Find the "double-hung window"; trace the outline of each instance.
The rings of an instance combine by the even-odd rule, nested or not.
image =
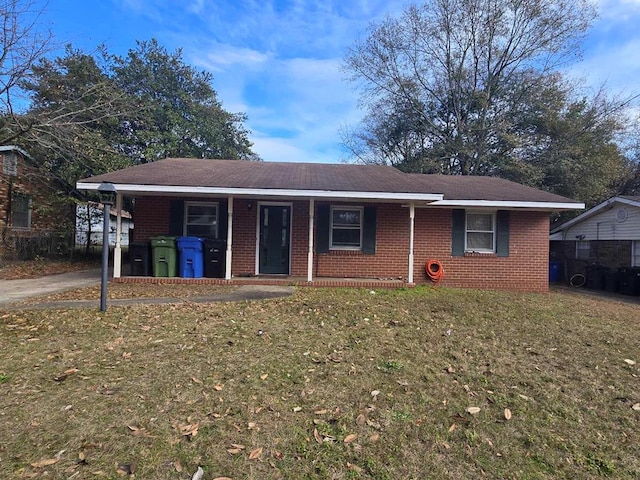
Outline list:
[[[212,239],[218,238],[219,211],[217,203],[193,202],[185,202],[185,214],[184,235]]]
[[[31,227],[31,199],[29,195],[23,194],[14,194],[12,198],[11,207],[11,226],[18,228],[23,228],[27,229]]]
[[[577,240],[576,243],[576,251],[575,258],[577,259],[588,260],[590,257],[590,240]]]
[[[363,219],[363,207],[346,207],[336,206],[331,208],[330,241],[330,248],[334,250],[362,250]]]
[[[496,225],[495,218],[495,214],[489,213],[467,212],[466,217],[465,251],[476,252],[491,253],[495,252],[496,239],[495,230]]]
[[[640,267],[640,241],[637,240],[632,242],[632,266],[635,267]]]

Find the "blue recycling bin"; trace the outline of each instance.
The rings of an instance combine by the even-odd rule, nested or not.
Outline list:
[[[198,237],[188,237],[178,237],[176,241],[177,247],[180,255],[179,266],[179,276],[185,278],[199,278],[203,277],[204,264],[203,259],[203,239]]]
[[[561,281],[563,276],[562,273],[563,267],[563,263],[558,261],[549,261],[549,283],[556,283]]]

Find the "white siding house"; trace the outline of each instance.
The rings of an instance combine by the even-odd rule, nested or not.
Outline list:
[[[550,240],[555,241],[570,241],[575,242],[576,258],[590,259],[589,252],[599,245],[596,242],[608,242],[617,241],[620,246],[628,244],[629,248],[621,249],[627,251],[623,255],[628,256],[628,266],[640,267],[640,196],[616,196],[584,212],[580,215],[552,230]]]
[[[80,204],[76,206],[76,233],[75,238],[76,246],[86,246],[88,241],[93,246],[101,246],[103,239],[103,205],[99,203],[90,202],[87,204]],[[129,246],[129,229],[133,229],[133,221],[130,213],[125,211],[121,211],[122,223],[122,227],[121,246]],[[114,247],[116,243],[116,222],[117,212],[114,208],[110,208],[109,238],[109,246]]]

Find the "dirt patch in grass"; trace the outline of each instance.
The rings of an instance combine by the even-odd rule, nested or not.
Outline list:
[[[640,478],[640,412],[633,408],[640,403],[637,306],[567,294],[531,295],[446,289],[417,288],[409,290],[299,289],[293,297],[266,301],[223,304],[116,307],[101,315],[92,310],[0,312],[0,478],[123,478],[133,472],[137,478],[187,479],[201,466],[206,478],[263,479],[573,478]]]
[[[58,261],[43,259],[26,261],[3,261],[0,265],[0,280],[11,280],[35,278],[45,276],[86,270],[100,267],[100,262],[91,260],[71,261],[62,260]]]

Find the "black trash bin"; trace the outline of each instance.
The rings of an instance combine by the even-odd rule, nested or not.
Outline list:
[[[605,275],[608,269],[608,268],[603,266],[597,265],[588,265],[586,271],[586,287],[589,289],[599,290],[603,290],[605,286]]]
[[[137,243],[129,245],[130,267],[130,276],[150,276],[152,271],[151,266],[151,252],[149,243]]]
[[[619,289],[620,293],[627,295],[640,295],[640,267],[632,267],[630,268],[619,268]]]
[[[608,292],[615,293],[619,291],[619,272],[616,270],[610,268],[605,271],[604,276],[604,290]]]
[[[204,276],[210,278],[224,278],[225,273],[226,245],[226,240],[217,240],[205,239],[204,244]]]

